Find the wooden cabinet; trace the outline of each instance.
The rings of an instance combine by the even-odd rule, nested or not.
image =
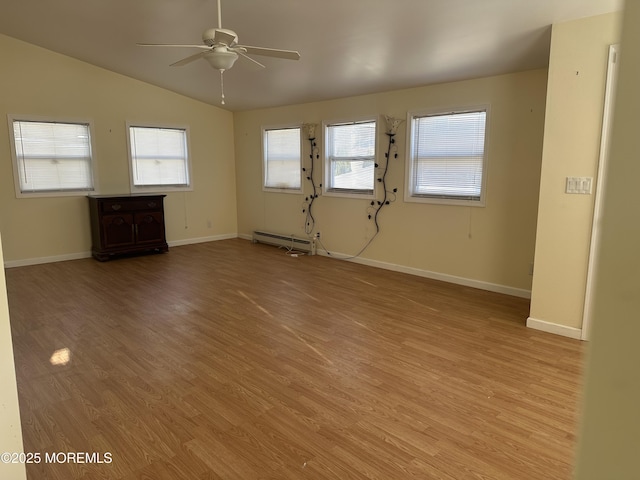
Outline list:
[[[122,196],[89,196],[89,201],[92,237],[92,255],[100,261],[104,261],[116,255],[153,251],[164,252],[168,251],[165,234],[163,200],[165,195],[126,195]]]

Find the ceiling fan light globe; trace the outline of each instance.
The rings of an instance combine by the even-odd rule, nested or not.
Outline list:
[[[205,55],[204,57],[207,61],[214,69],[221,70],[227,70],[231,68],[234,64],[238,57],[237,53],[232,52],[228,51],[215,51]]]

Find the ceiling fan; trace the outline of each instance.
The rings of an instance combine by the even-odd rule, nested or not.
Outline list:
[[[300,56],[299,52],[295,51],[243,45],[238,44],[238,36],[234,31],[222,28],[221,9],[221,2],[217,0],[218,27],[205,30],[202,35],[203,45],[181,44],[158,44],[138,43],[137,46],[162,47],[179,47],[196,48],[204,50],[180,60],[169,66],[183,66],[200,59],[204,59],[214,68],[220,71],[221,76],[222,102],[224,106],[223,73],[232,67],[239,56],[249,60],[261,67],[266,68],[263,64],[250,57],[248,54],[266,56],[292,60],[298,60]]]

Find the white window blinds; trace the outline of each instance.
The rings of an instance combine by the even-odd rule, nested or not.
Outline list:
[[[156,127],[129,126],[129,134],[132,178],[133,186],[172,186],[183,187],[189,185],[189,176],[187,142],[187,129],[180,129]]]
[[[480,201],[482,193],[485,156],[485,140],[486,110],[421,116],[413,116],[412,121],[412,129],[410,193],[413,196],[474,201]]]
[[[88,191],[93,190],[92,156],[89,124],[64,123],[40,121],[13,120],[13,135],[15,154],[15,165],[20,193]]]
[[[374,121],[328,125],[326,129],[327,139],[327,158],[328,162],[327,181],[329,191],[344,191],[352,193],[374,193],[376,122]]]
[[[293,128],[271,129],[264,131],[264,188],[300,190],[301,186],[301,138],[300,127]]]

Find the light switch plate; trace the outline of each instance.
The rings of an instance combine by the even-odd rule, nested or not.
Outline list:
[[[565,193],[570,194],[592,194],[592,177],[566,177],[566,188]]]

